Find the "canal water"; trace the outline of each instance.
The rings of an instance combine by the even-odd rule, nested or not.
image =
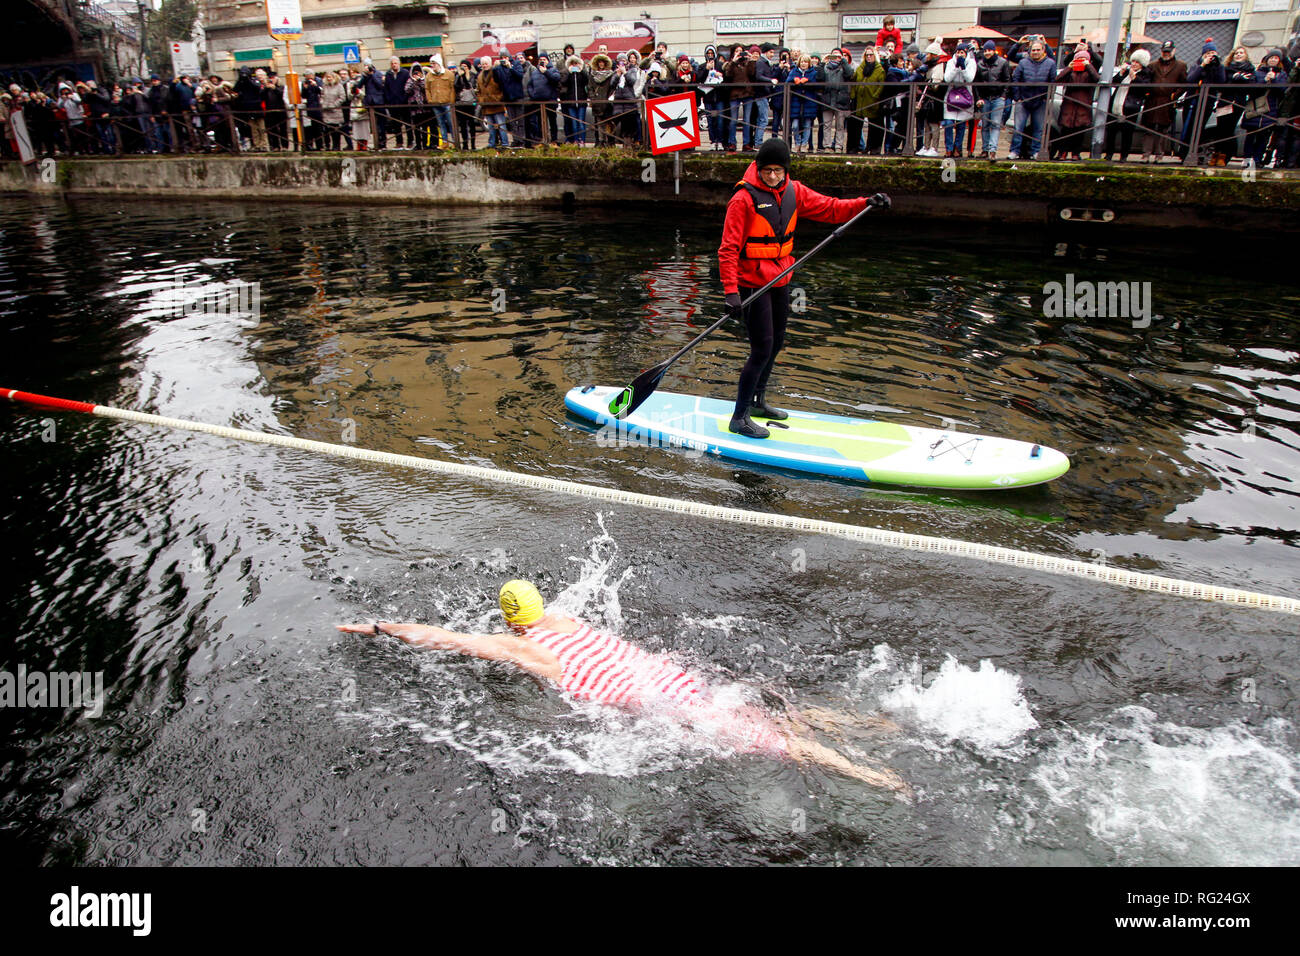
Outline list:
[[[3,670],[103,673],[104,708],[4,706],[0,841],[9,860],[65,864],[1300,864],[1297,619],[991,565],[629,508],[66,414],[3,407]],[[871,217],[798,273],[791,333],[770,390],[780,405],[1020,437],[1067,452],[1073,468],[1050,485],[996,494],[915,492],[749,467],[665,449],[610,444],[565,414],[562,396],[573,384],[620,383],[679,348],[719,313],[716,216],[670,207],[451,210],[250,203],[172,203],[103,197],[65,202],[7,198],[0,210],[0,385],[174,416],[719,504],[964,539],[1300,597],[1300,389],[1295,381],[1300,293],[1272,238],[1241,236],[1241,248],[1175,232],[1122,248],[1037,232]],[[766,708],[784,701],[896,724],[847,723],[818,738],[853,758],[892,766],[915,792],[909,803],[828,771],[730,751],[657,717],[609,712],[567,700],[502,667],[335,631],[336,622],[410,619],[465,630],[497,630],[496,588],[517,575],[532,579],[562,607],[656,652],[668,652]],[[1044,286],[1068,282],[1150,282],[1150,319],[1045,315]],[[662,388],[727,397],[747,345],[724,329],[672,370]],[[805,224],[798,244],[806,250],[825,230]],[[243,285],[246,313],[221,298]]]

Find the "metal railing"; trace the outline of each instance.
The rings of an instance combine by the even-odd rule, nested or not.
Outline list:
[[[1271,154],[1290,166],[1300,153],[1300,119],[1279,116],[1287,84],[1142,84],[1125,88],[1130,105],[1141,93],[1142,109],[1105,113],[1105,140],[1094,150],[1091,131],[1103,97],[1108,104],[1122,87],[1109,83],[1041,83],[973,84],[973,99],[1001,100],[996,114],[985,105],[964,122],[942,120],[944,86],[901,82],[781,85],[758,97],[750,85],[718,84],[700,102],[701,149],[753,148],[769,133],[785,135],[796,150],[914,156],[941,139],[944,125],[951,125],[958,155],[972,153],[988,126],[990,133],[1012,127],[1013,156],[1051,158],[1072,155],[1125,157],[1137,151],[1159,158],[1174,156],[1189,166],[1211,162],[1226,155],[1252,159],[1261,167]],[[411,148],[425,150],[477,144],[477,133],[500,125],[507,146],[545,146],[564,143],[644,149],[647,145],[646,98],[634,100],[518,100],[501,104],[504,121],[490,121],[477,104],[399,104],[338,108],[339,121],[325,121],[323,110],[300,105],[279,110],[240,111],[223,104],[200,104],[185,113],[84,119],[80,124],[58,119],[52,129],[31,128],[36,149],[43,154],[119,155],[138,153],[285,151],[300,148],[292,126],[301,122],[303,150]],[[1066,103],[1084,124],[1060,125]],[[871,86],[876,99],[862,103],[858,91]],[[848,107],[828,106],[833,97],[850,101]],[[439,105],[446,110],[444,123],[438,122]]]

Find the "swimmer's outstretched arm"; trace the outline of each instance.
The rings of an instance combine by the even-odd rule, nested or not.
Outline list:
[[[482,659],[510,663],[536,676],[557,684],[563,675],[560,662],[552,651],[524,638],[511,634],[476,635],[459,633],[432,626],[409,623],[378,622],[374,624],[336,624],[338,630],[348,633],[389,635],[417,647],[440,650],[447,650]]]

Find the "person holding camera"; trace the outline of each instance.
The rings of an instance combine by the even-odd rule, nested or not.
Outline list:
[[[745,146],[744,131],[750,102],[752,74],[752,69],[748,61],[748,55],[743,45],[737,44],[733,46],[731,56],[722,71],[727,99],[726,127],[724,133],[725,151],[735,153],[737,148],[737,134],[741,134],[741,145]]]
[[[652,66],[656,63],[663,63],[667,65],[667,55],[668,47],[666,42],[660,41],[652,53],[639,61],[639,65],[640,69],[648,74]]]
[[[409,75],[404,88],[407,110],[404,118],[409,127],[410,150],[425,150],[429,148],[430,125],[432,119],[432,112],[428,107],[426,95],[424,70],[419,63],[413,63],[409,69]]]
[[[924,52],[924,61],[915,74],[915,80],[922,86],[918,95],[917,116],[922,136],[922,147],[915,152],[917,156],[938,157],[943,134],[945,88],[944,77],[949,57],[944,51],[937,39],[927,46]]]
[[[440,59],[435,56],[423,73],[425,100],[427,107],[430,111],[430,148],[436,149],[440,148],[453,149],[456,145],[456,132],[453,124],[452,111],[456,97],[455,78],[451,72],[446,69]],[[436,127],[437,133],[432,131]]]
[[[476,94],[483,122],[488,132],[487,148],[506,149],[509,145],[507,126],[507,111],[505,103],[505,95],[501,80],[502,68],[498,65],[494,66],[492,58],[484,55],[480,61],[476,84]]]
[[[1132,53],[1129,61],[1112,79],[1113,90],[1106,133],[1106,160],[1110,160],[1114,156],[1120,162],[1124,162],[1131,151],[1134,134],[1141,125],[1143,109],[1150,91],[1151,74],[1149,70],[1150,55],[1146,50],[1138,49]]]
[[[314,73],[307,73],[300,86],[300,96],[305,109],[304,150],[309,151],[320,151],[325,145],[323,141],[324,119],[322,104],[322,89]]]
[[[646,82],[646,73],[639,68],[637,57],[629,57],[624,53],[619,53],[616,58],[612,97],[613,107],[613,124],[624,144],[635,148],[641,145],[641,130],[638,104]]]
[[[945,66],[944,79],[947,89],[944,100],[942,125],[947,157],[961,157],[966,139],[967,125],[975,116],[975,96],[973,88],[977,66],[973,48],[968,42],[958,43],[955,55]]]
[[[383,75],[379,73],[370,58],[365,58],[362,73],[357,82],[357,88],[362,94],[362,104],[367,113],[367,118],[371,120],[374,147],[378,149],[386,148],[386,127],[381,108],[385,105],[385,93]]]
[[[1090,139],[1093,126],[1093,96],[1100,77],[1085,47],[1074,52],[1063,88],[1063,96],[1059,117],[1060,133],[1054,144],[1063,160],[1080,160],[1084,152],[1090,152]]]
[[[476,141],[477,128],[476,124],[477,98],[477,72],[469,59],[461,59],[454,78],[455,110],[457,133],[457,141],[461,150],[473,150],[477,148]]]
[[[544,123],[548,142],[553,146],[559,146],[556,106],[562,81],[561,73],[551,64],[547,54],[541,54],[527,77],[527,91],[531,102],[528,124],[531,140],[541,143]]]
[[[791,101],[790,114],[793,148],[796,153],[810,153],[812,124],[819,108],[819,103],[809,88],[809,84],[817,84],[820,79],[820,74],[812,65],[811,58],[805,54],[800,56],[797,65],[788,73],[787,83],[789,84]]]
[[[1217,46],[1211,37],[1207,37],[1202,49],[1201,59],[1188,72],[1187,81],[1199,87],[1206,86],[1207,107],[1204,111],[1201,122],[1198,151],[1201,155],[1197,157],[1198,163],[1210,158],[1210,151],[1205,147],[1206,127],[1215,117],[1214,107],[1217,103],[1218,95],[1228,81],[1225,67],[1217,52]],[[1196,123],[1196,98],[1199,91],[1189,96],[1183,135],[1185,145],[1183,150],[1184,156],[1189,148]]]
[[[1276,124],[1288,81],[1288,75],[1283,64],[1283,53],[1278,49],[1273,49],[1264,57],[1255,73],[1255,84],[1266,84],[1265,88],[1254,89],[1256,108],[1248,111],[1241,125],[1248,130],[1246,141],[1246,155],[1253,161],[1256,168],[1262,168],[1275,133],[1282,129]],[[1280,136],[1277,146],[1284,146]]]
[[[287,100],[287,90],[276,73],[270,72],[263,88],[263,98],[269,146],[273,150],[284,150],[292,148],[293,142],[289,132],[289,106]]]

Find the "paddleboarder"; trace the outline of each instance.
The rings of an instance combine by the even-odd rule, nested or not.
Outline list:
[[[742,369],[730,431],[753,438],[768,438],[770,431],[753,421],[752,415],[781,422],[789,414],[766,404],[765,390],[777,355],[783,346],[789,310],[789,274],[743,308],[741,303],[793,263],[793,239],[797,220],[802,219],[842,224],[864,210],[870,201],[865,197],[845,200],[825,196],[790,178],[790,151],[787,142],[775,137],[761,144],[757,157],[746,170],[728,204],[719,253],[719,269],[727,308],[732,317],[744,321],[751,352]]]
[[[666,655],[651,654],[615,636],[602,634],[579,620],[546,608],[539,591],[528,581],[515,580],[502,586],[498,600],[511,632],[486,635],[465,634],[413,623],[337,624],[341,632],[393,636],[416,647],[451,651],[486,660],[508,663],[577,698],[636,711],[655,711],[674,718],[737,752],[809,761],[893,792],[908,794],[907,785],[892,771],[861,766],[805,735],[813,723],[833,728],[846,722],[844,717],[810,709],[790,712],[788,719],[775,719],[753,706],[725,699],[704,677],[680,666]]]

